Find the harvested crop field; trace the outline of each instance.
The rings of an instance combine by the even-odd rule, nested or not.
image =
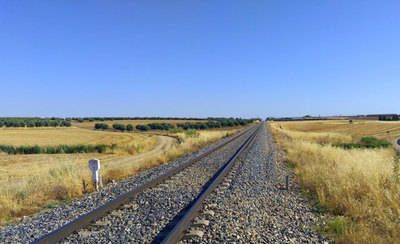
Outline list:
[[[350,124],[349,120],[323,120],[321,121],[307,121],[285,122],[283,123],[275,122],[284,128],[289,130],[305,132],[338,133],[342,135],[351,135],[354,139],[358,139],[364,136],[373,136],[379,138],[385,139],[393,143],[396,138],[400,137],[400,121],[376,121],[358,120],[354,120]]]
[[[55,128],[0,128],[0,144],[17,146],[22,145],[34,145],[45,146],[65,144],[67,145],[84,144],[105,144],[109,145],[114,144],[131,144],[138,141],[144,145],[147,144],[154,144],[155,139],[150,136],[137,133],[123,133],[100,131],[94,131],[77,128],[62,128],[59,127]]]

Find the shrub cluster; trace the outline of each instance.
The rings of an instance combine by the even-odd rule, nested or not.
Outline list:
[[[175,117],[73,117],[67,119],[72,120],[79,122],[85,122],[90,121],[88,122],[99,121],[105,121],[124,120],[203,120],[203,118],[191,118],[181,117],[183,118]]]
[[[126,130],[129,131],[133,131],[134,129],[133,125],[129,124],[126,125]]]
[[[136,125],[136,129],[142,131],[148,131],[152,129],[147,125],[142,125],[138,124],[140,125]]]
[[[126,125],[122,124],[114,124],[112,125],[113,129],[121,131],[125,131],[126,129]]]
[[[379,115],[379,120],[386,121],[399,121],[400,119],[400,115],[394,114],[390,114],[386,115]]]
[[[242,126],[253,122],[257,119],[251,119],[229,118],[214,118],[204,122],[189,122],[178,124],[176,126],[170,123],[156,123],[142,124],[136,125],[136,129],[140,131],[159,130],[173,130],[177,129],[184,130],[194,129],[198,130],[207,129],[228,127],[237,126]],[[124,124],[116,123],[112,125],[113,129],[120,131],[134,131],[134,126],[130,124],[126,125]],[[96,123],[94,127],[95,129],[99,129],[103,130],[108,129],[108,125],[104,123]]]
[[[176,127],[172,124],[168,123],[149,123],[151,124],[142,125],[138,125],[137,124],[136,129],[141,131],[156,130],[170,130],[175,128]]]
[[[97,130],[107,130],[109,128],[108,124],[104,123],[95,123],[94,128]]]
[[[237,126],[241,125],[241,126],[254,122],[254,119],[246,119],[231,118],[227,119],[220,119],[210,120],[206,122],[202,122],[188,123],[177,124],[177,126],[184,129],[184,130],[191,129],[200,129],[200,130],[204,129],[217,128],[230,127]]]
[[[378,139],[374,137],[362,137],[359,143],[343,143],[337,144],[334,146],[340,147],[346,149],[363,148],[367,148],[371,149],[376,148],[386,148],[390,146],[392,144],[391,143],[385,140]]]
[[[18,146],[4,145],[0,145],[0,152],[11,154],[60,154],[64,153],[68,154],[77,153],[102,153],[106,152],[109,146],[102,144],[97,145],[68,145],[46,146],[42,147],[37,145],[31,146]]]
[[[167,130],[175,128],[176,127],[172,124],[168,123],[151,123],[147,125],[152,130]]]
[[[187,129],[189,130],[185,130],[184,132],[187,137],[191,137],[196,138],[200,136],[198,135],[200,135],[198,131],[193,129]]]
[[[4,127],[2,126],[9,127],[70,127],[71,125],[71,121],[67,119],[53,118],[0,118],[0,127]]]
[[[186,130],[193,129],[198,130],[216,128],[230,127],[234,126],[245,125],[251,123],[255,121],[255,119],[249,119],[231,118],[227,119],[223,118],[214,118],[216,119],[209,120],[205,122],[192,122],[180,123],[175,126],[169,123],[153,123],[145,125],[136,125],[136,129],[141,131],[156,130],[166,130],[177,129],[175,128]]]
[[[134,130],[134,126],[130,124],[124,125],[126,124],[114,124],[112,125],[113,129],[118,130],[123,132],[124,131],[132,131]]]
[[[170,130],[175,128],[176,127],[172,124],[166,123],[149,123],[151,124],[147,124],[141,125],[142,124],[136,125],[136,129],[141,131],[158,130]]]

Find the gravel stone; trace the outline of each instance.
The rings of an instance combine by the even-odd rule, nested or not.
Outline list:
[[[277,160],[278,153],[273,142],[271,134],[265,127],[257,136],[255,142],[247,152],[240,156],[228,177],[229,184],[221,184],[205,201],[202,213],[196,218],[209,219],[209,225],[202,228],[204,236],[185,239],[181,243],[323,243],[327,243],[331,241],[312,230],[321,220],[309,202],[303,198],[298,187],[294,182],[292,172]],[[291,177],[289,190],[281,190],[277,186],[283,183],[287,175]],[[210,214],[211,210],[215,214]]]

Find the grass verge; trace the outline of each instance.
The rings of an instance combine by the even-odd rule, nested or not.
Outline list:
[[[326,132],[310,133],[285,129],[277,123],[271,123],[270,126],[279,145],[285,149],[287,160],[294,164],[295,171],[302,186],[308,191],[315,194],[320,207],[327,210],[336,217],[327,223],[325,229],[337,243],[398,243],[400,235],[400,186],[395,176],[396,163],[394,150],[390,148],[371,149],[367,148],[361,149],[345,149],[331,145],[338,143],[352,143],[352,138],[348,135]]]

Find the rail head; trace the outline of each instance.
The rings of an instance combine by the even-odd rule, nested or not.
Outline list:
[[[257,133],[262,127],[262,123],[245,141],[234,154],[217,172],[211,179],[207,186],[197,197],[191,204],[191,205],[188,209],[174,226],[165,236],[161,243],[166,244],[171,244],[178,243],[182,238],[185,232],[190,225],[193,220],[197,217],[205,199],[210,195],[229,173],[238,157],[245,151],[245,149],[250,147],[254,141],[257,135]]]

